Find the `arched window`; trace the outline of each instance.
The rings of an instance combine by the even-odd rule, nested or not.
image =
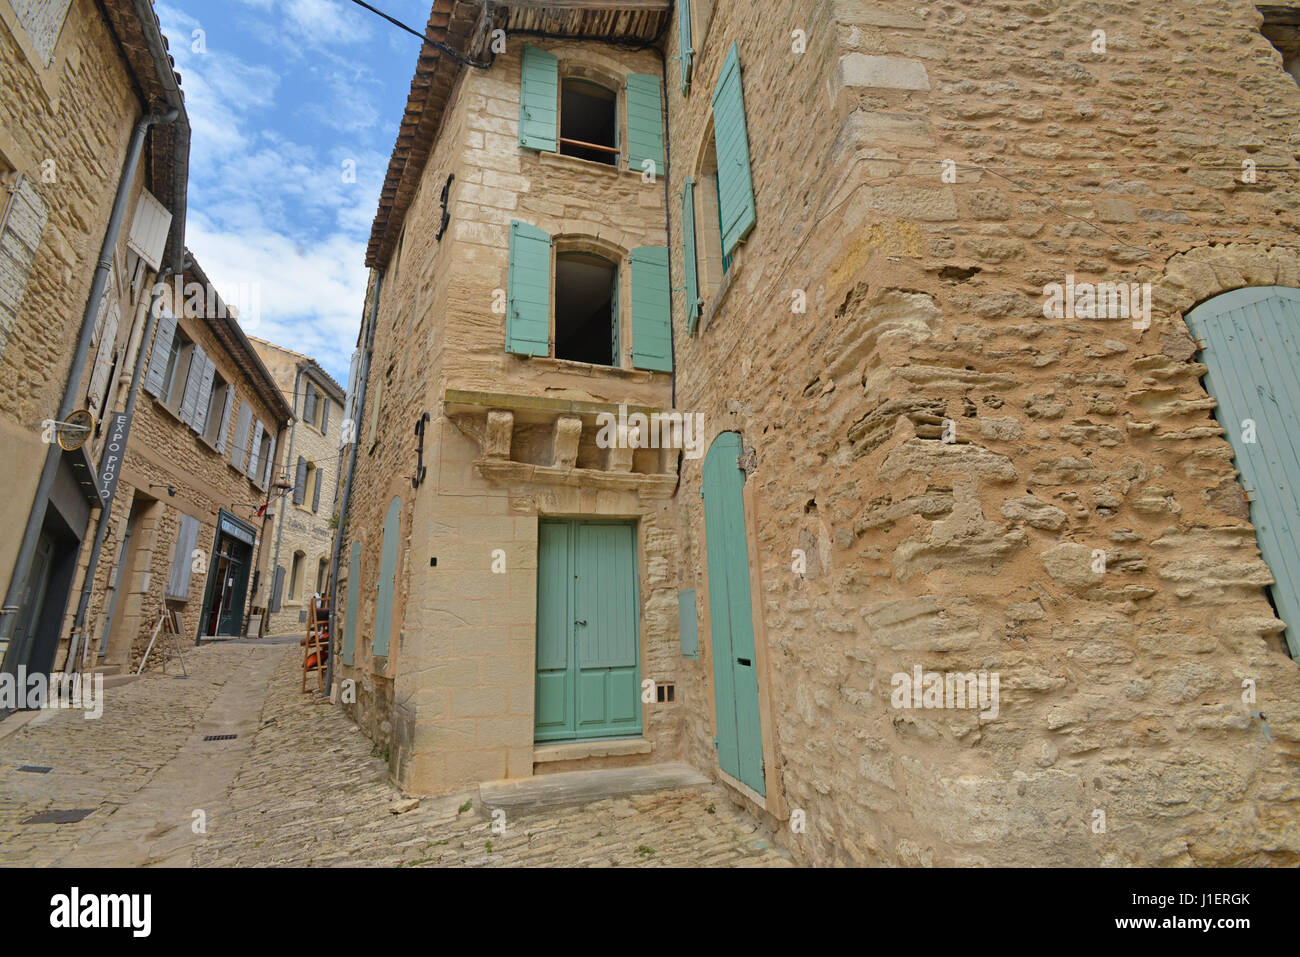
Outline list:
[[[618,265],[605,257],[585,251],[557,251],[555,270],[555,358],[601,365],[619,365],[618,292]]]

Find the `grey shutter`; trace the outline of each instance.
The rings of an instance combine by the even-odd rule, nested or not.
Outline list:
[[[198,398],[193,413],[192,427],[201,435],[206,433],[208,416],[210,411],[212,384],[215,376],[215,363],[204,353],[202,371],[198,393]]]
[[[179,418],[193,429],[205,364],[206,357],[201,347],[195,343],[192,349],[189,366],[178,414]]]
[[[99,331],[99,340],[87,395],[89,406],[97,415],[109,385],[108,379],[116,349],[116,341],[121,313],[118,303],[112,303],[111,308],[106,310],[107,316]]]
[[[196,547],[200,524],[197,519],[182,513],[180,525],[167,592],[168,597],[180,599],[188,599],[193,567],[192,556]]]
[[[270,437],[270,442],[267,455],[266,460],[263,464],[263,475],[260,484],[263,489],[269,489],[270,485],[274,478],[273,472],[275,463],[276,440],[276,435],[265,430]]]
[[[260,456],[261,438],[264,431],[262,423],[258,420],[253,428],[250,443],[250,452],[248,464],[245,473],[250,479],[257,480],[253,478],[258,474],[258,465]]]
[[[275,572],[270,604],[269,611],[273,613],[279,612],[281,609],[285,571],[284,566],[278,566]]]
[[[323,397],[322,401],[321,420],[320,429],[323,435],[328,433],[328,426],[330,403],[328,397]]]
[[[305,495],[305,484],[307,472],[307,464],[305,459],[300,456],[297,461],[297,465],[293,497],[294,504],[303,504]]]
[[[168,311],[164,311],[159,317],[147,374],[145,381],[145,390],[156,398],[162,399],[165,382],[166,368],[175,332],[177,319]]]
[[[243,472],[248,452],[248,442],[251,425],[251,407],[245,402],[241,407],[235,430],[231,461],[235,468]]]
[[[235,397],[235,388],[232,382],[226,389],[223,411],[222,410],[216,449],[224,456],[230,423],[230,419]]]
[[[315,478],[312,505],[311,507],[313,512],[319,512],[320,495],[322,482],[322,476],[319,466],[315,471]]]
[[[20,177],[8,202],[0,231],[0,356],[2,356],[15,326],[20,308],[25,296],[32,267],[48,217],[47,208],[27,177]]]
[[[317,395],[313,384],[308,380],[306,386],[304,403],[303,420],[308,423],[314,425],[316,417]]]

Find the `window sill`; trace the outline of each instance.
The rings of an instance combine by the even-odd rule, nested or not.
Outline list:
[[[736,280],[742,269],[743,264],[739,258],[744,247],[736,250],[732,265],[716,293],[706,307],[702,310],[696,331],[696,337],[701,336],[714,322],[724,307],[729,294],[734,285]]]
[[[589,173],[603,173],[613,178],[619,178],[623,176],[634,177],[639,181],[642,176],[641,171],[624,168],[620,165],[611,165],[592,160],[550,152],[538,152],[539,163],[546,166],[554,166]],[[623,156],[618,158],[622,162]]]
[[[651,370],[646,370],[616,366],[608,366],[571,360],[567,360],[546,356],[535,356],[527,359],[533,366],[592,377],[599,377],[606,374],[612,377],[647,382],[653,381],[655,375],[670,375],[670,373],[657,373]]]

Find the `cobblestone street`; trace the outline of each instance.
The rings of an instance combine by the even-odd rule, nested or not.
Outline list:
[[[513,813],[502,836],[474,792],[424,800],[412,811],[392,813],[404,796],[387,781],[386,766],[346,716],[317,697],[299,693],[298,646],[231,643],[187,651],[188,680],[154,673],[107,691],[103,717],[88,722],[78,710],[11,716],[0,727],[0,865],[167,866],[790,866],[789,856],[715,785],[607,799],[576,807]],[[67,823],[24,823],[41,811],[89,811],[81,821]],[[204,735],[237,734],[233,740],[203,742]],[[26,721],[14,732],[3,725]]]

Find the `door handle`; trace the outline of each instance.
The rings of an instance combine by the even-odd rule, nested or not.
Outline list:
[[[737,663],[741,664],[745,666],[752,666],[751,659],[745,658],[736,658]]]
[[[587,620],[575,620],[573,624],[578,625],[587,626]]]

